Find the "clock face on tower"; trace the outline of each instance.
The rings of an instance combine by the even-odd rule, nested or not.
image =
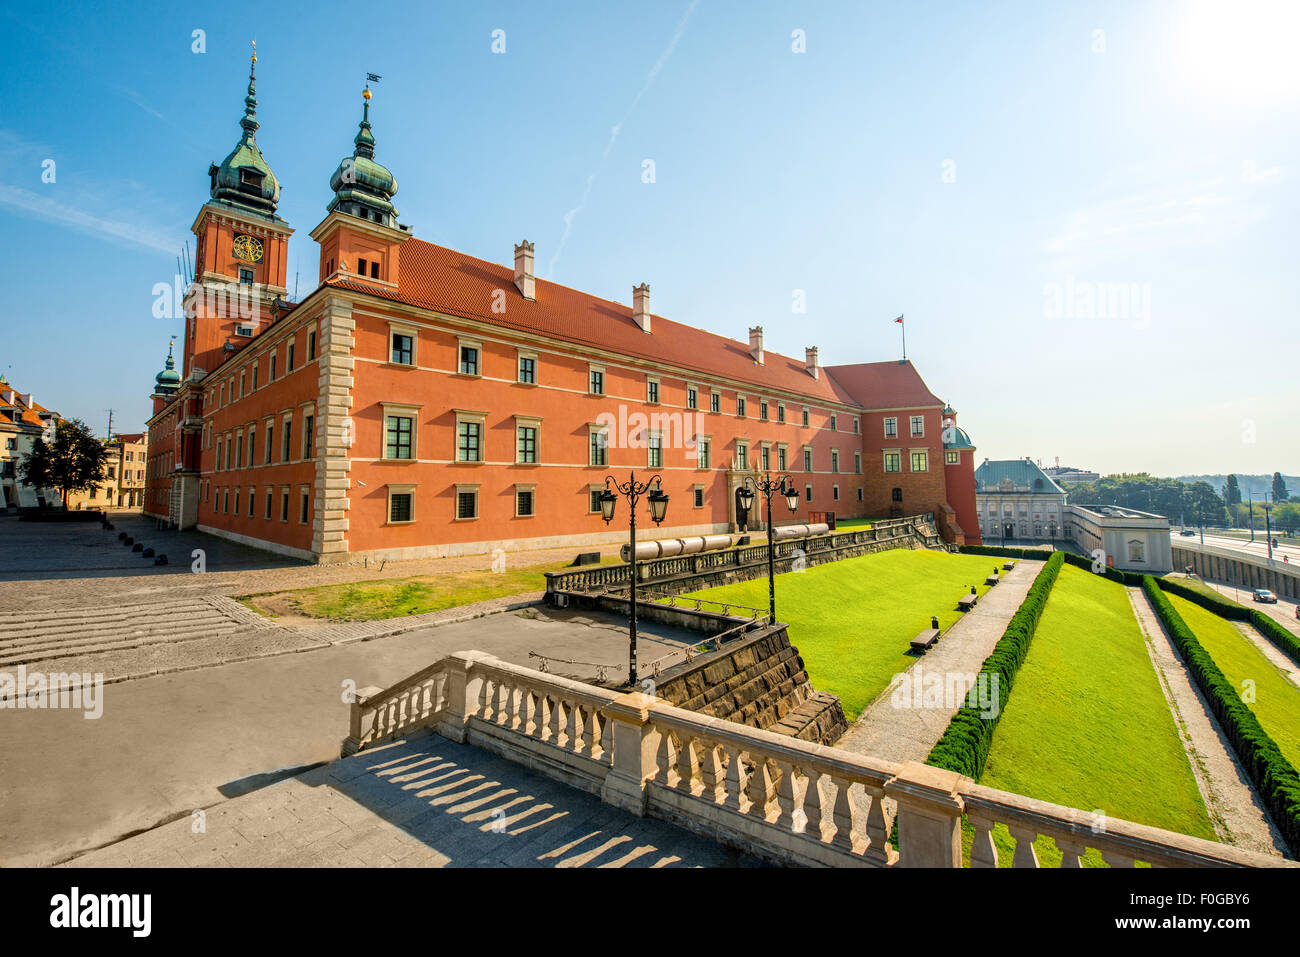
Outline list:
[[[232,245],[232,251],[236,258],[249,262],[260,262],[263,257],[263,243],[255,237],[245,234],[237,234],[234,238]]]

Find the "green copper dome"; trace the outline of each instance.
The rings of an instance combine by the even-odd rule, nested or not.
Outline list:
[[[181,376],[175,370],[175,364],[173,356],[173,347],[169,343],[169,351],[163,369],[155,376],[156,393],[166,395],[175,393],[179,387]]]
[[[337,210],[392,227],[396,227],[397,210],[391,201],[398,189],[397,181],[391,172],[374,160],[375,141],[368,115],[371,95],[368,86],[364,92],[363,118],[354,141],[355,147],[353,155],[343,159],[330,178],[330,187],[336,195],[327,209],[331,212]]]
[[[259,125],[255,117],[257,104],[255,81],[256,54],[251,61],[248,89],[245,101],[245,115],[239,120],[244,133],[233,150],[219,165],[213,164],[208,171],[211,179],[210,195],[214,201],[269,217],[275,217],[280,191],[279,183],[256,144],[255,135]]]

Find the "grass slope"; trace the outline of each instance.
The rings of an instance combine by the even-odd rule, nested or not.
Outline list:
[[[893,675],[907,669],[916,659],[906,654],[911,639],[929,625],[931,615],[938,615],[942,629],[950,626],[962,613],[955,610],[957,600],[975,584],[980,595],[988,589],[983,583],[995,563],[986,556],[955,555],[937,551],[893,549],[776,576],[777,618],[789,624],[791,641],[799,649],[814,687],[839,695],[850,722],[887,687]],[[735,602],[766,610],[768,599],[767,577],[691,593],[696,597]]]
[[[982,783],[1035,798],[1213,840],[1215,835],[1169,708],[1123,586],[1069,565],[1063,568],[1047,602],[1032,645],[994,736]],[[1041,860],[1054,866],[1061,857],[1049,840],[1042,838],[1035,844]],[[1002,856],[1009,863],[1010,837],[1001,833]],[[1099,856],[1091,851],[1084,864],[1101,864]]]
[[[1168,594],[1170,601],[1225,676],[1240,693],[1248,680],[1254,682],[1254,700],[1244,699],[1265,731],[1277,744],[1280,751],[1295,766],[1300,768],[1300,690],[1242,634],[1233,623],[1180,596]]]

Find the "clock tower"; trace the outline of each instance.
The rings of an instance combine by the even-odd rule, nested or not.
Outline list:
[[[210,198],[201,208],[191,230],[196,235],[195,276],[184,300],[186,320],[182,377],[207,374],[271,322],[273,302],[287,295],[286,280],[288,241],[293,231],[277,213],[280,186],[257,144],[255,68],[257,57],[253,51],[240,140],[222,163],[209,166]]]

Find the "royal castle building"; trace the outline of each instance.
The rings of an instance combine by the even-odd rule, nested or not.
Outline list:
[[[671,501],[659,537],[763,528],[739,503],[739,486],[766,473],[788,475],[801,494],[801,520],[818,511],[846,518],[933,512],[947,540],[979,542],[971,441],[907,360],[823,366],[814,347],[801,360],[764,350],[762,327],[748,328],[748,341],[725,338],[654,314],[647,284],[634,287],[630,305],[605,300],[535,277],[533,243],[516,244],[511,265],[488,262],[418,238],[398,219],[396,178],[377,161],[367,88],[353,151],[334,169],[326,216],[309,234],[320,248],[317,288],[297,302],[286,302],[287,248],[294,230],[277,213],[280,185],[257,144],[255,79],[251,72],[240,141],[222,163],[209,168],[209,196],[192,225],[198,248],[178,361],[171,350],[154,386],[145,511],[179,525],[314,561],[435,556],[507,549],[624,542],[625,515],[607,528],[595,500],[608,475],[658,476]]]

